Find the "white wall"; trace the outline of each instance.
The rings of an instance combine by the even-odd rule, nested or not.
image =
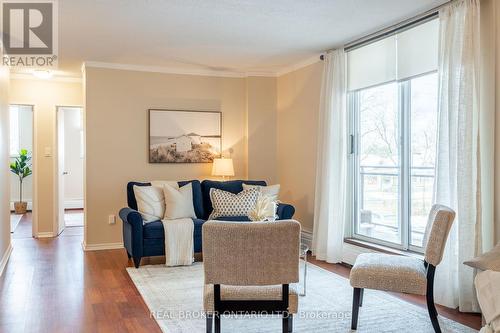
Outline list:
[[[65,142],[64,162],[65,170],[68,174],[64,176],[64,194],[65,208],[83,208],[83,158],[81,150],[80,133],[82,127],[81,108],[60,108],[60,112],[64,112],[64,144]]]
[[[26,149],[32,154],[33,138],[33,110],[32,106],[24,105],[11,105],[9,109],[16,109],[19,113],[19,145],[20,149]],[[29,176],[23,180],[23,201],[28,202],[28,209],[32,210],[33,176]],[[11,210],[13,210],[14,202],[19,201],[19,181],[17,176],[11,173],[10,180],[11,178],[10,186],[11,190],[10,192]],[[15,158],[11,156],[10,160],[11,162],[15,160]]]

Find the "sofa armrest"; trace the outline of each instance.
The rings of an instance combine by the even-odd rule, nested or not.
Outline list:
[[[280,220],[292,219],[295,212],[295,209],[292,205],[284,203],[279,203],[277,209],[277,213],[279,221]]]
[[[137,211],[127,207],[120,210],[119,215],[123,222],[123,236],[124,246],[129,254],[134,257],[142,257],[143,251],[143,220],[141,214]]]

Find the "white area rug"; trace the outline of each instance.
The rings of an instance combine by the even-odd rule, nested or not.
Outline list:
[[[18,225],[20,221],[23,216],[22,214],[12,214],[10,215],[11,233],[13,233],[14,232]]]
[[[196,263],[192,266],[176,267],[166,267],[162,265],[141,266],[139,269],[127,268],[129,275],[164,333],[188,333],[205,332],[205,319],[202,313],[203,263]],[[294,318],[294,332],[351,332],[350,325],[352,298],[352,290],[347,279],[310,264],[308,268],[308,285],[307,296],[299,298],[299,312]],[[433,332],[427,310],[399,299],[383,292],[366,290],[364,296],[364,303],[361,309],[358,324],[358,332]],[[222,317],[221,322],[222,332],[281,332],[281,318],[268,316],[258,318]],[[443,332],[477,332],[472,329],[440,316],[439,320]]]

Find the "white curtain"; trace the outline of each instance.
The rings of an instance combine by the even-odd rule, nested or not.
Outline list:
[[[346,207],[347,135],[345,56],[343,48],[326,54],[324,60],[324,69],[321,93],[319,121],[316,182],[315,195],[314,226],[312,251],[318,259],[333,263],[341,262],[342,258],[342,252]]]
[[[481,250],[481,208],[479,127],[479,0],[458,0],[441,9],[439,15],[440,27],[439,74],[439,115],[435,195],[435,201],[452,207],[458,213],[448,240],[443,261],[437,268],[435,284],[435,302],[453,308],[459,307],[460,311],[475,312],[479,310],[475,295],[473,282],[474,274],[473,270],[467,266],[463,265],[464,261],[473,257]]]

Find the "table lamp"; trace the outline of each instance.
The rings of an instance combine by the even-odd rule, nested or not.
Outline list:
[[[215,158],[213,162],[212,173],[213,176],[222,176],[223,181],[227,178],[225,177],[230,177],[234,176],[234,172],[233,161],[231,158]]]

